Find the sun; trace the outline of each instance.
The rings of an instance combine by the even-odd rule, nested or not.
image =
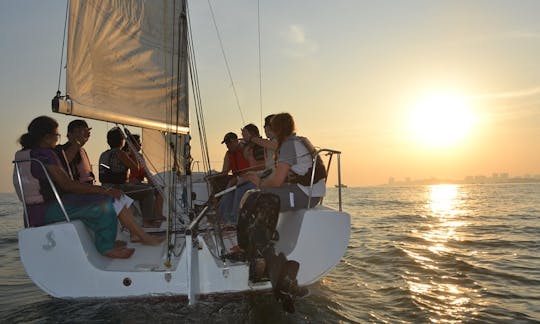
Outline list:
[[[445,93],[439,93],[426,96],[417,103],[413,109],[411,115],[411,124],[412,131],[418,141],[427,145],[437,147],[445,147],[455,144],[464,138],[469,132],[473,125],[474,119],[469,104],[464,96]]]

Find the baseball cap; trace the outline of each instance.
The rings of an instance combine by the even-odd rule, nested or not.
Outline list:
[[[227,133],[224,137],[222,142],[221,143],[223,144],[228,142],[234,139],[238,139],[238,137],[235,133],[231,132]]]

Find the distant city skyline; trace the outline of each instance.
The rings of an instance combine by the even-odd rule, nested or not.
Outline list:
[[[433,176],[428,178],[414,179],[407,177],[401,179],[397,179],[389,176],[387,184],[391,185],[396,184],[424,184],[452,182],[453,183],[512,183],[535,182],[540,182],[540,173],[538,174],[511,175],[505,172],[499,173],[495,172],[490,175],[468,175],[458,179],[438,178]]]

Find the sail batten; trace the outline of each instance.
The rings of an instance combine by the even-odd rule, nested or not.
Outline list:
[[[66,93],[71,100],[70,107],[60,107],[59,112],[83,117],[159,130],[188,133],[189,121],[187,87],[187,76],[177,74],[185,64],[178,59],[186,44],[178,46],[178,42],[183,5],[175,4],[174,0],[145,1],[141,0],[71,0],[70,7],[68,37],[68,50],[66,76]]]

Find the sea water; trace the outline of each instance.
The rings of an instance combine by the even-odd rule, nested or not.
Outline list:
[[[252,293],[204,297],[195,306],[188,306],[184,298],[115,299],[78,301],[54,299],[41,292],[26,275],[18,257],[17,232],[22,226],[22,207],[13,194],[0,194],[0,322],[82,322],[136,323],[153,322],[290,323],[485,323],[499,322],[518,323],[540,322],[540,184],[452,185],[342,188],[344,210],[351,214],[352,230],[348,249],[340,264],[318,282],[310,286],[311,295],[297,301],[295,314],[284,313],[271,293]],[[337,189],[330,188],[325,204],[337,207]]]

